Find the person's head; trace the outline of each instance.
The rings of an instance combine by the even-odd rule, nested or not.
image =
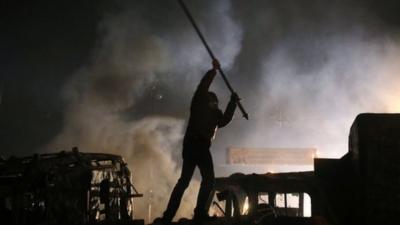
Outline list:
[[[213,92],[208,92],[208,103],[209,107],[214,109],[218,109],[218,100],[217,95]]]

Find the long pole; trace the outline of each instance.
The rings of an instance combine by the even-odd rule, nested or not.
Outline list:
[[[202,42],[210,56],[213,60],[216,59],[216,58],[211,50],[204,37],[200,31],[198,27],[190,13],[188,9],[184,3],[183,0],[178,0],[182,8],[193,26]],[[226,77],[222,69],[219,66],[218,70],[227,86],[231,93],[235,93],[232,87]],[[242,113],[242,116],[248,120],[249,118],[248,114],[240,102],[237,102],[237,104]]]

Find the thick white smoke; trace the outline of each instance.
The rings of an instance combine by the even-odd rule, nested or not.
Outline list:
[[[382,42],[363,43],[358,39],[354,40],[346,38],[333,38],[322,42],[329,51],[325,53],[325,58],[320,69],[301,74],[294,64],[290,62],[292,52],[287,48],[281,47],[272,53],[273,57],[264,64],[264,73],[269,75],[263,78],[264,87],[260,95],[269,97],[261,100],[261,105],[257,112],[259,118],[265,118],[254,127],[255,131],[250,137],[251,143],[261,146],[271,143],[280,146],[289,146],[318,147],[322,157],[340,157],[347,152],[347,139],[350,126],[357,114],[365,112],[395,112],[399,110],[397,100],[400,93],[396,84],[400,81],[398,74],[400,67],[394,60],[398,55],[399,46]],[[275,125],[270,123],[269,119],[276,119]],[[270,118],[274,114],[279,118]],[[278,120],[283,120],[281,124],[277,124]]]
[[[397,86],[400,69],[397,63],[399,48],[398,38],[387,30],[360,2],[320,1],[196,1],[187,2],[211,46],[240,96],[244,99],[243,103],[250,115],[251,120],[235,119],[230,127],[220,130],[213,145],[213,153],[216,164],[225,162],[225,150],[227,146],[252,147],[316,147],[323,157],[338,157],[347,152],[347,136],[352,121],[359,112],[397,112],[400,108],[398,101],[400,92]],[[152,217],[160,216],[179,173],[181,141],[185,126],[184,117],[188,115],[190,98],[203,73],[210,67],[210,60],[205,50],[176,1],[163,1],[147,0],[126,2],[118,13],[107,15],[100,25],[101,37],[91,63],[76,73],[65,86],[64,95],[68,105],[66,113],[64,131],[51,143],[51,149],[66,149],[76,145],[86,150],[116,153],[124,156],[132,169],[138,189],[146,194],[138,210],[138,217],[147,219],[150,196],[153,208]],[[190,217],[195,201],[196,188],[191,188],[178,216]],[[222,109],[230,95],[218,76],[212,88],[219,95]]]
[[[190,99],[195,87],[203,75],[211,66],[211,62],[176,1],[136,1],[124,3],[118,13],[106,16],[100,26],[101,36],[98,49],[94,52],[92,63],[79,70],[67,83],[63,91],[67,105],[65,116],[65,123],[62,133],[49,145],[47,149],[68,149],[72,146],[77,146],[84,151],[112,153],[122,155],[127,162],[132,172],[136,188],[144,194],[144,198],[136,200],[135,212],[136,218],[143,218],[148,222],[161,215],[165,208],[171,192],[180,174],[180,165],[181,144],[186,122],[181,118],[163,115],[162,111],[174,110],[173,107],[162,109],[155,107],[146,115],[146,106],[154,104],[154,85],[161,82],[166,91],[171,88],[182,96],[186,96],[185,104],[171,100],[171,104],[179,105],[179,109],[188,111]],[[221,61],[226,65],[231,65],[239,49],[240,31],[230,17],[230,4],[226,0],[215,3],[212,8],[205,7],[202,1],[193,1],[194,10],[210,33],[209,38],[219,47],[215,48],[221,53]],[[186,193],[176,217],[191,217],[196,201],[199,180],[194,180]]]
[[[242,93],[251,118],[250,122],[239,120],[233,124],[235,130],[242,130],[239,134],[223,134],[218,141],[219,148],[225,149],[227,145],[243,147],[290,147],[317,147],[321,157],[340,157],[348,151],[347,143],[350,126],[357,114],[365,112],[398,113],[400,92],[398,88],[400,67],[398,62],[400,48],[398,34],[392,32],[367,9],[366,5],[356,1],[349,4],[345,1],[303,1],[299,2],[289,1],[242,1],[234,3],[235,17],[243,27],[243,35],[242,48],[235,63],[236,83],[242,84],[238,88]],[[221,153],[220,158],[225,156]]]

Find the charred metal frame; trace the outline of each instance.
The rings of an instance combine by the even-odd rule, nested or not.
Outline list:
[[[117,155],[98,153],[81,153],[75,147],[72,151],[55,153],[43,154],[20,158],[12,157],[6,160],[0,160],[0,218],[10,224],[24,225],[29,224],[89,224],[104,223],[104,221],[133,221],[133,199],[142,196],[131,183],[131,173],[122,157]]]

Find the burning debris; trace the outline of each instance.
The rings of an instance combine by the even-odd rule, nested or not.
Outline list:
[[[74,148],[72,152],[62,152],[51,154],[44,154],[21,158],[12,157],[6,160],[0,161],[0,196],[1,220],[9,224],[27,225],[32,224],[80,224],[117,223],[127,222],[141,224],[143,220],[135,220],[133,212],[134,205],[133,199],[141,196],[131,182],[131,173],[122,157],[117,155],[97,153],[83,153]]]

